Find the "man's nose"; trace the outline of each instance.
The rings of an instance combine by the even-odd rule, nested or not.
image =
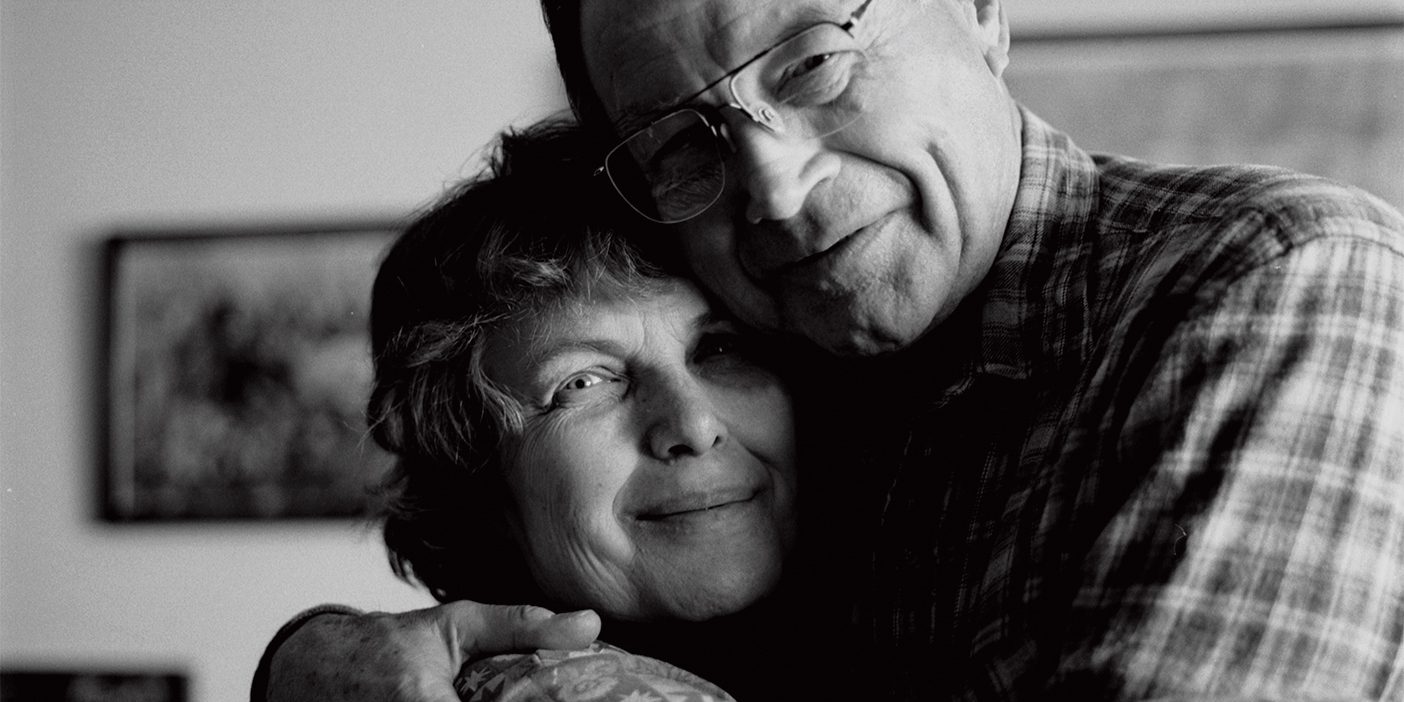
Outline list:
[[[671,378],[659,382],[661,386],[648,393],[642,409],[646,414],[646,441],[648,449],[655,458],[666,461],[691,456],[700,456],[727,441],[727,431],[725,423],[717,412],[715,403],[703,387],[693,378]]]
[[[775,132],[738,114],[728,125],[731,140],[747,197],[745,215],[752,224],[767,220],[783,221],[799,214],[811,192],[823,181],[837,174],[840,164],[839,156],[823,148],[821,139],[800,137],[785,131]]]

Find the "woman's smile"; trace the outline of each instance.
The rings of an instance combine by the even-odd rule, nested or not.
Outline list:
[[[698,602],[735,611],[765,594],[775,584],[794,537],[795,497],[794,434],[789,394],[737,324],[711,306],[693,284],[676,278],[643,295],[611,296],[596,290],[589,300],[552,309],[524,321],[514,333],[490,344],[485,363],[489,376],[538,409],[525,422],[505,476],[517,506],[517,534],[537,579],[550,596],[598,602],[600,609],[617,616],[698,618]]]

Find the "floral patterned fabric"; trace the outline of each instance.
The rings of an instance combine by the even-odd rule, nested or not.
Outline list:
[[[455,688],[463,702],[735,702],[730,695],[703,679],[665,662],[631,653],[602,642],[595,642],[587,650],[573,651],[541,650],[531,654],[502,655],[466,664],[455,681]]]

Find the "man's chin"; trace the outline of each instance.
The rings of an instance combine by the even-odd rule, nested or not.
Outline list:
[[[916,335],[892,334],[885,330],[867,327],[853,328],[832,328],[826,325],[801,329],[798,333],[834,356],[855,358],[879,356],[900,351],[915,341]]]
[[[906,346],[899,344],[889,344],[869,342],[856,342],[846,345],[827,347],[822,347],[828,352],[838,357],[845,358],[870,358],[879,357],[900,351]]]
[[[795,295],[777,305],[756,304],[756,300],[728,300],[730,309],[747,324],[760,331],[802,338],[831,354],[840,357],[873,357],[898,352],[916,342],[932,325],[904,314],[899,309],[897,314],[883,314],[893,310],[881,310],[875,313],[863,313],[848,306],[812,296]]]

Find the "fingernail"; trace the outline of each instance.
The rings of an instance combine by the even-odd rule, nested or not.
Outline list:
[[[558,615],[554,614],[551,610],[539,607],[531,607],[526,610],[525,615],[525,619],[529,622],[541,622],[546,621]]]
[[[574,621],[593,616],[593,611],[588,609],[562,613],[555,616],[562,621]]]

